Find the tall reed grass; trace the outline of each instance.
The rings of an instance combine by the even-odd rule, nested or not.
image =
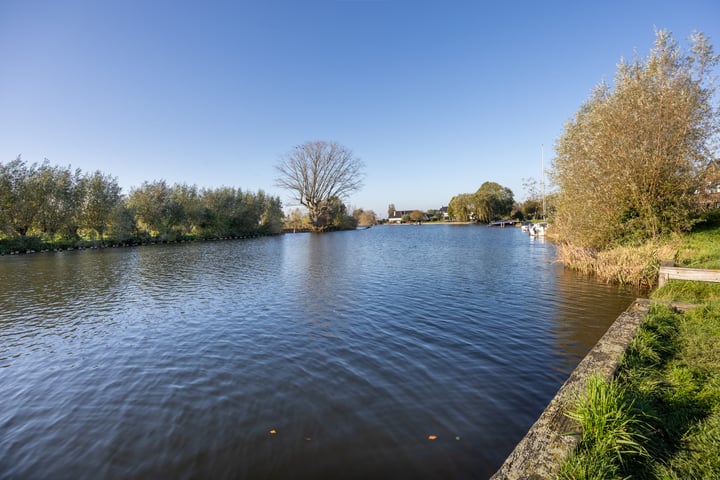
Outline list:
[[[585,274],[592,274],[606,282],[624,284],[647,288],[656,286],[661,262],[672,259],[677,266],[699,268],[720,269],[720,225],[708,222],[700,226],[694,231],[684,235],[652,240],[640,245],[620,246],[601,251],[562,243],[558,243],[558,260],[567,267]]]
[[[585,274],[594,275],[606,282],[647,288],[651,288],[657,284],[660,265],[662,261],[674,258],[680,243],[679,239],[654,240],[638,246],[621,246],[601,251],[559,243],[558,250],[558,260],[567,267]]]

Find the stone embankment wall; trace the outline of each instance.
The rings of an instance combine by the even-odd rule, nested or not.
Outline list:
[[[605,334],[579,364],[535,423],[491,479],[544,479],[555,478],[561,461],[572,451],[579,439],[576,433],[579,426],[565,415],[576,399],[585,392],[587,379],[597,373],[608,379],[614,375],[623,354],[636,334],[639,326],[649,311],[651,302],[645,299],[637,299],[629,308],[618,317]]]

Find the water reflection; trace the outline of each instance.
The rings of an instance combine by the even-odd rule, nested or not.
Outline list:
[[[558,306],[552,313],[556,323],[553,335],[555,342],[555,349],[560,360],[555,367],[558,373],[558,378],[563,381],[585,355],[595,344],[621,312],[630,306],[632,299],[640,293],[628,287],[598,284],[594,279],[580,276],[557,265],[556,269]]]
[[[250,240],[0,258],[0,280],[5,287],[0,293],[0,384],[5,400],[0,416],[0,470],[12,478],[170,477],[175,478],[315,478],[319,477],[484,478],[494,471],[540,412],[575,363],[633,298],[630,294],[580,278],[555,265],[552,243],[533,241],[517,230],[476,227],[410,226],[323,235],[302,234]]]

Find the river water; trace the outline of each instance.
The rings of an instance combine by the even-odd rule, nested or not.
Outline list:
[[[555,263],[553,243],[529,238],[518,229],[471,226],[378,226],[368,230],[318,235],[301,234],[253,239],[0,257],[0,479],[165,478],[429,478],[488,478],[531,425],[578,362],[633,299],[635,293],[575,275]]]

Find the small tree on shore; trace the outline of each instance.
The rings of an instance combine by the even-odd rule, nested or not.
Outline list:
[[[418,222],[422,221],[426,219],[426,217],[425,213],[419,210],[415,210],[409,213],[409,220],[413,222]]]
[[[352,214],[356,221],[359,226],[371,226],[377,224],[377,216],[373,210],[355,209]]]
[[[0,227],[12,235],[16,234],[22,237],[27,235],[35,222],[37,211],[33,204],[30,184],[30,180],[36,173],[38,167],[34,164],[29,167],[19,154],[16,159],[6,164],[0,164]]]
[[[456,195],[450,200],[448,208],[448,214],[454,221],[463,222],[469,221],[474,216],[475,206],[475,196],[472,194],[464,193]]]
[[[347,148],[335,142],[313,141],[297,146],[284,156],[276,168],[279,174],[275,184],[292,192],[296,201],[307,209],[312,228],[317,231],[323,231],[327,225],[323,225],[324,210],[330,200],[334,198],[342,199],[362,186],[362,171],[363,163]]]

